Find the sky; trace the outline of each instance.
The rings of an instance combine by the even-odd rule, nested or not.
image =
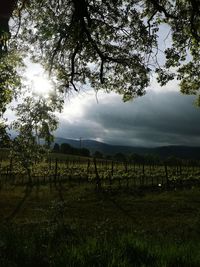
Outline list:
[[[170,82],[162,88],[158,83],[153,75],[145,96],[137,98],[132,101],[124,103],[121,96],[114,93],[109,93],[98,92],[97,97],[93,89],[86,92],[82,92],[70,99],[65,101],[65,106],[62,114],[58,115],[60,123],[55,135],[59,137],[77,139],[93,139],[110,144],[117,145],[152,147],[172,145],[200,146],[200,108],[195,106],[195,97],[181,94],[176,80]],[[158,33],[159,37],[159,48],[158,59],[161,66],[164,62],[163,51],[168,47],[170,47],[172,42],[170,32],[170,28],[166,25],[162,25]]]
[[[125,103],[122,100],[122,96],[112,93],[108,94],[101,91],[96,95],[94,89],[88,89],[65,99],[64,111],[60,114],[57,114],[59,118],[59,126],[54,136],[73,139],[91,139],[115,145],[153,147],[169,145],[177,145],[200,146],[200,109],[194,105],[195,97],[181,94],[176,80],[169,82],[166,86],[162,87],[157,83],[153,75],[151,79],[151,84],[147,89],[146,95]],[[166,25],[162,25],[159,31],[159,51],[163,51],[171,45],[170,28]],[[34,79],[41,75],[41,70],[36,65],[32,65],[27,76]],[[163,52],[159,52],[158,59],[161,66],[164,62]],[[45,82],[43,87],[45,88]]]
[[[92,139],[110,144],[134,146],[153,147],[169,145],[177,145],[200,146],[200,109],[194,105],[195,98],[191,96],[186,96],[180,93],[176,81],[172,81],[166,87],[161,87],[154,81],[147,91],[146,95],[129,102],[124,103],[121,96],[114,93],[109,94],[101,92],[97,93],[97,100],[94,91],[83,92],[73,98],[66,100],[65,106],[63,112],[59,116],[60,125],[55,135],[59,137],[77,139]]]
[[[162,88],[153,76],[151,84],[147,89],[146,95],[125,103],[122,100],[122,96],[112,93],[108,94],[100,91],[96,94],[93,89],[88,89],[77,94],[75,93],[65,99],[65,105],[62,113],[57,115],[59,119],[59,126],[57,130],[54,134],[57,137],[86,140],[91,139],[115,145],[120,145],[150,147],[173,145],[200,146],[200,109],[194,105],[195,97],[181,94],[176,80],[172,81]],[[35,92],[43,95],[51,89],[51,85],[46,75],[40,65],[31,63],[27,61],[27,71],[26,75]],[[168,36],[169,29],[164,25],[161,29],[160,36],[164,37],[160,40],[159,46],[162,51],[171,44],[171,39],[164,36]],[[7,116],[11,121],[14,117],[12,110],[8,110]],[[162,55],[159,58],[162,64],[163,58]]]
[[[151,84],[147,89],[146,95],[125,103],[122,100],[122,96],[114,93],[109,94],[100,91],[96,94],[93,89],[89,89],[73,94],[65,99],[65,104],[62,113],[57,113],[59,120],[59,126],[54,135],[58,137],[73,139],[80,139],[85,140],[91,139],[114,145],[153,147],[173,145],[200,146],[200,109],[194,105],[195,97],[181,94],[176,80],[170,82],[161,88],[154,78],[152,78]],[[43,74],[41,67],[30,63],[26,74],[31,84],[36,92],[42,94],[52,88],[48,80],[48,76]],[[10,120],[14,118],[12,111],[8,110],[7,116]]]

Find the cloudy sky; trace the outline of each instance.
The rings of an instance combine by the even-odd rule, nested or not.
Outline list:
[[[96,95],[93,89],[80,92],[66,99],[64,109],[61,114],[57,114],[59,118],[59,127],[55,134],[56,137],[75,139],[91,139],[101,141],[106,143],[120,145],[153,147],[167,145],[179,145],[200,146],[200,108],[197,108],[194,103],[195,99],[193,96],[186,96],[181,94],[176,81],[171,81],[166,87],[160,87],[153,78],[151,84],[147,91],[146,95],[129,102],[124,103],[121,96],[111,92],[111,94],[100,92]],[[43,94],[48,90],[50,86],[40,67],[35,65],[30,65],[27,74],[35,91]],[[10,110],[6,113],[9,119],[13,119],[13,114]]]
[[[58,114],[59,120],[59,127],[54,136],[75,139],[92,139],[111,144],[135,146],[144,146],[151,147],[167,145],[185,145],[200,146],[200,109],[194,105],[195,98],[191,96],[186,96],[181,94],[176,81],[172,81],[164,87],[160,87],[153,78],[151,85],[147,90],[146,95],[129,102],[123,103],[121,96],[113,93],[109,94],[100,92],[96,95],[94,90],[83,91],[78,94],[66,99],[64,109],[62,113]],[[27,76],[32,85],[35,89],[35,91],[44,94],[45,90],[47,91],[50,86],[47,75],[44,76],[42,68],[37,64],[31,64],[28,62]],[[170,46],[171,40],[168,27],[165,25],[160,28],[159,39],[159,45],[160,51],[164,51],[166,47]],[[14,118],[12,110],[8,110],[7,115],[8,119],[12,120]],[[163,64],[163,56],[161,55],[158,60]]]
[[[151,85],[147,90],[146,95],[129,102],[124,103],[121,96],[111,92],[111,94],[100,92],[96,95],[93,89],[88,89],[72,96],[66,99],[64,109],[61,114],[57,114],[59,118],[59,127],[55,134],[56,137],[75,139],[92,139],[111,144],[134,146],[142,146],[151,147],[167,145],[179,145],[200,146],[200,109],[195,106],[195,97],[182,95],[179,90],[178,85],[176,81],[171,81],[164,87],[160,87],[154,78],[152,78]],[[51,86],[48,80],[48,76],[44,74],[40,65],[28,63],[28,67],[26,75],[35,92],[43,95],[49,91]],[[11,120],[14,118],[12,110],[8,110],[7,117]]]
[[[83,92],[78,95],[66,100],[65,107],[63,113],[59,115],[60,125],[55,135],[59,137],[78,139],[93,139],[111,144],[138,146],[146,146],[151,147],[165,145],[187,145],[200,146],[200,108],[195,107],[194,102],[194,97],[182,95],[179,91],[175,81],[171,82],[165,87],[161,87],[154,81],[151,86],[147,91],[146,95],[129,102],[124,103],[119,95],[113,94],[107,94],[99,92],[96,99],[94,91]]]
[[[176,81],[172,81],[164,87],[160,87],[154,78],[152,78],[151,85],[147,90],[146,95],[129,102],[123,103],[122,97],[113,93],[109,94],[99,92],[96,96],[93,90],[81,93],[73,98],[66,100],[65,107],[63,113],[59,115],[60,125],[55,135],[59,137],[78,139],[93,139],[111,144],[138,146],[146,146],[151,147],[167,145],[185,145],[200,146],[200,109],[195,106],[195,97],[191,96],[186,96],[181,94]],[[159,45],[160,51],[158,57],[161,65],[164,59],[161,52],[171,45],[171,37],[169,34],[169,29],[165,24],[160,28],[159,37]]]

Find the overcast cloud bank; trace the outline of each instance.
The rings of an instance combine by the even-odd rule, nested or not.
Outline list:
[[[81,137],[84,139],[93,139],[105,142],[111,144],[135,146],[145,146],[150,147],[168,145],[177,145],[200,146],[200,109],[194,106],[194,97],[190,96],[185,96],[175,91],[171,90],[163,91],[163,93],[159,93],[150,89],[145,96],[138,98],[131,102],[123,103],[120,96],[113,94],[106,94],[100,93],[98,103],[92,93],[81,95],[77,98],[73,99],[67,103],[64,111],[60,116],[60,126],[56,133],[56,136],[67,138],[78,139]]]

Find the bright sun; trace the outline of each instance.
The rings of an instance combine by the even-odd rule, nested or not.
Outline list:
[[[51,92],[52,92],[53,88],[52,84],[51,83],[48,79],[47,77],[43,76],[36,76],[32,77],[31,81],[32,87],[31,85],[33,93],[39,96],[48,97]]]

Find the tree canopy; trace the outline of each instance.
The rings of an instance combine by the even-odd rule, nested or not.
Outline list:
[[[186,94],[199,95],[200,67],[200,2],[196,0],[178,0],[174,1],[168,0],[96,0],[37,0],[33,1],[25,0],[8,0],[0,3],[0,71],[5,72],[9,70],[3,62],[13,55],[12,48],[15,43],[15,53],[19,56],[18,51],[31,55],[34,62],[40,62],[49,73],[56,83],[54,98],[58,97],[61,102],[66,91],[79,90],[85,85],[90,85],[96,90],[102,89],[108,92],[113,91],[123,95],[124,101],[146,94],[145,90],[149,84],[151,75],[156,74],[158,82],[162,85],[173,79],[180,79],[180,90]],[[9,78],[14,76],[9,73],[9,77],[5,75],[1,76],[0,84],[2,97],[0,101],[0,109],[5,110],[5,104],[12,100],[12,90],[15,91],[19,84],[18,77],[11,82]],[[21,60],[15,56],[10,68],[15,75],[16,66]],[[171,40],[164,50],[160,52],[160,43],[167,39]],[[163,37],[162,30],[168,31]],[[6,81],[10,86],[5,87]],[[12,16],[9,27],[8,22]],[[158,60],[160,55],[163,60]]]
[[[21,38],[32,44],[31,52],[35,60],[43,63],[46,69],[50,71],[58,78],[60,91],[72,89],[78,90],[81,85],[88,83],[94,88],[117,92],[123,95],[125,101],[134,97],[143,95],[149,83],[152,71],[157,73],[158,80],[162,86],[175,77],[181,80],[181,90],[185,93],[196,93],[199,88],[199,52],[200,30],[200,1],[186,1],[182,0],[176,1],[156,0],[104,1],[75,0],[66,1],[62,0],[44,1],[32,1],[27,7],[22,30]],[[165,59],[164,66],[160,66],[157,56],[159,49],[159,28],[163,25],[168,26],[172,40],[171,44],[163,51]]]

